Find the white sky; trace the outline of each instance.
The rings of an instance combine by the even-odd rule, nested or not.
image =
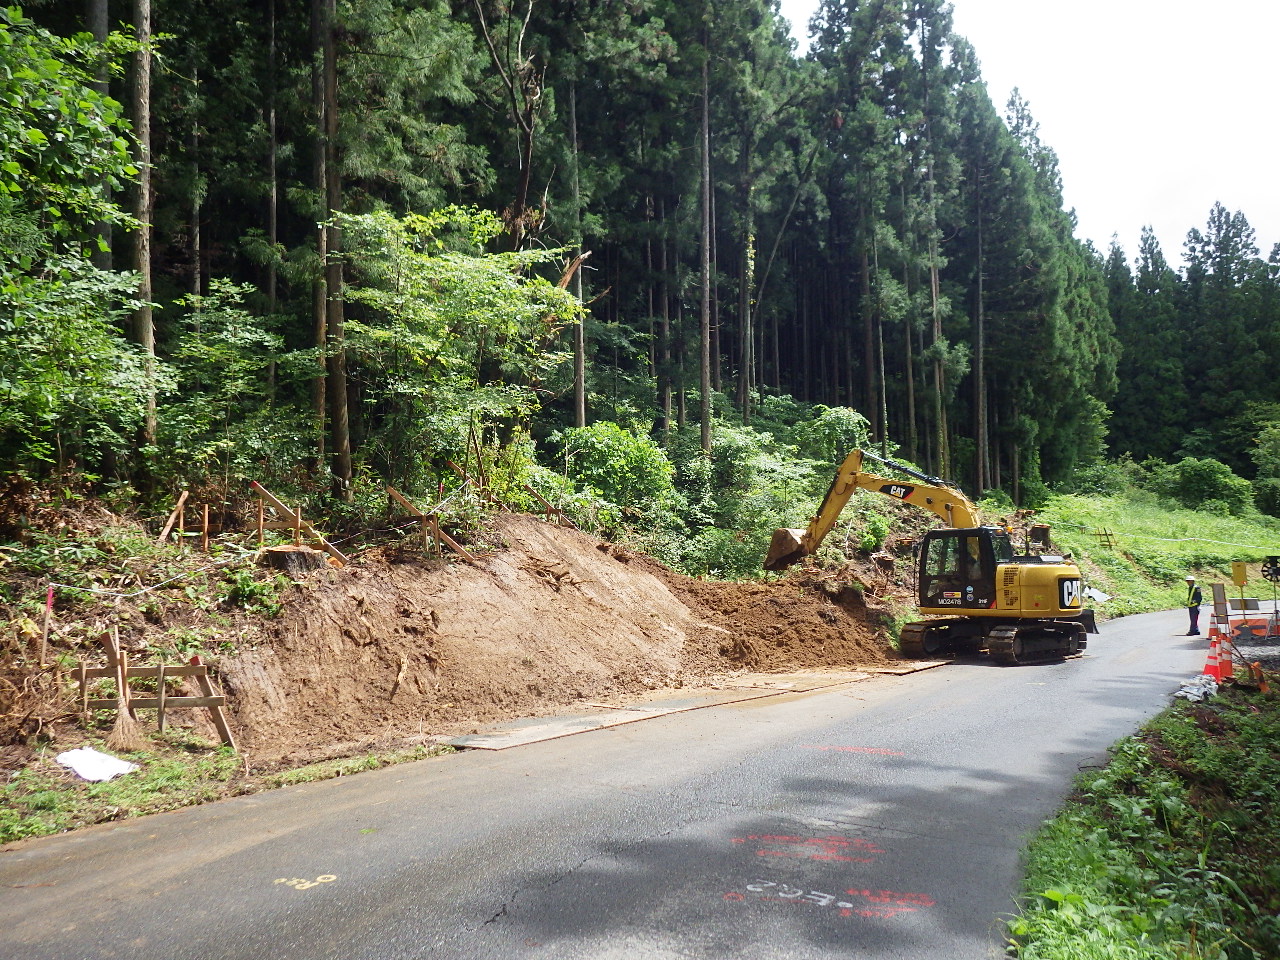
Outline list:
[[[1152,225],[1169,264],[1181,270],[1183,242],[1192,226],[1203,230],[1214,202],[1243,213],[1256,232],[1257,244],[1264,259],[1280,239],[1280,97],[1279,83],[1280,0],[953,0],[955,31],[968,38],[977,53],[992,101],[1002,116],[1011,90],[1017,86],[1039,124],[1041,140],[1059,154],[1066,206],[1077,210],[1079,238],[1090,239],[1105,256],[1114,233],[1132,264],[1143,225]],[[808,22],[818,0],[781,0],[782,11],[805,49]]]

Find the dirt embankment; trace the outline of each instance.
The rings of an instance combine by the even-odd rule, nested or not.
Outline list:
[[[768,584],[711,583],[683,577],[644,557],[533,518],[505,516],[493,531],[503,545],[485,553],[476,565],[431,563],[386,552],[370,554],[346,569],[320,572],[292,590],[283,615],[269,625],[261,641],[220,663],[238,734],[254,762],[297,762],[372,743],[467,730],[498,719],[544,714],[574,704],[631,695],[658,687],[706,685],[732,671],[879,665],[892,658],[876,608],[865,606],[862,590],[801,575]]]

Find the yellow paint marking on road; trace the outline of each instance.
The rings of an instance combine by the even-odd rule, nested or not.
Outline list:
[[[284,884],[298,890],[305,890],[326,883],[332,882],[337,879],[337,875],[322,875],[312,880],[307,880],[300,878],[279,878],[274,881],[275,884]]]

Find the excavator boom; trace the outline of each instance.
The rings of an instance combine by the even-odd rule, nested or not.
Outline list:
[[[781,570],[814,552],[834,526],[841,512],[856,489],[865,489],[882,493],[934,513],[952,527],[975,527],[980,525],[977,508],[959,489],[940,479],[927,476],[895,462],[879,458],[855,448],[844,460],[818,510],[805,530],[782,528],[774,532],[764,566],[768,570]],[[874,460],[905,475],[909,480],[894,479],[862,471],[864,459]]]

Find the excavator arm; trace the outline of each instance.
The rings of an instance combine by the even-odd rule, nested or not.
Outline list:
[[[768,570],[780,570],[815,552],[835,524],[855,489],[867,489],[887,495],[934,513],[950,527],[963,528],[978,527],[980,523],[976,506],[956,488],[939,479],[927,476],[895,462],[878,458],[856,448],[846,457],[813,519],[805,530],[783,528],[775,530],[764,566]],[[906,475],[911,480],[898,480],[863,472],[863,458],[874,460]]]

